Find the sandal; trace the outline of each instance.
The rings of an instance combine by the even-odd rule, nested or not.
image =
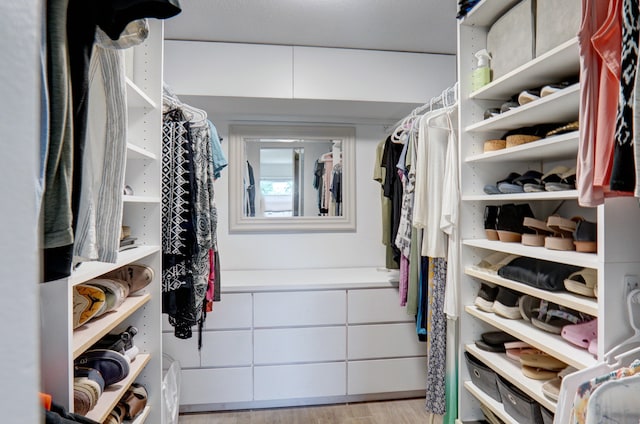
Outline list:
[[[581,315],[555,304],[541,299],[539,312],[537,317],[532,316],[531,321],[533,325],[545,331],[556,334],[561,334],[565,326],[579,323],[583,321]]]
[[[531,367],[527,366],[522,366],[521,370],[524,375],[529,378],[537,380],[547,380],[555,378],[557,375],[557,371],[547,370],[547,369]]]
[[[122,424],[124,420],[125,416],[124,410],[122,408],[118,403],[110,413],[106,420],[105,419],[104,424]]]
[[[563,174],[570,170],[565,166],[557,166],[543,175],[542,176],[539,183],[532,183],[526,184],[524,188],[526,192],[544,192],[547,183],[556,182],[560,182]]]
[[[570,324],[563,327],[560,334],[566,340],[577,346],[587,349],[593,340],[597,340],[597,317],[591,320],[586,322]],[[597,350],[597,344],[595,347]]]
[[[525,217],[523,221],[523,226],[527,227],[534,231],[534,234],[522,234],[522,244],[529,246],[536,246],[540,247],[544,246],[545,242],[545,237],[553,235],[553,230],[550,229],[545,222],[531,217]]]
[[[522,318],[526,321],[531,322],[531,317],[538,315],[540,308],[540,304],[541,300],[535,297],[528,295],[523,295],[519,300],[519,308]]]
[[[559,175],[560,179],[559,181],[550,181],[545,183],[545,191],[558,191],[571,190],[575,189],[576,175],[576,169],[572,168],[563,173]]]
[[[541,388],[544,395],[550,399],[557,402],[559,398],[559,394],[561,385],[561,379],[557,377],[543,384]]]
[[[135,418],[145,407],[147,403],[148,394],[145,387],[137,383],[133,383],[120,400],[118,404],[124,411],[125,418],[130,420]]]
[[[538,368],[555,371],[557,372],[567,367],[567,364],[544,352],[537,353],[528,353],[520,355],[520,361],[521,365],[536,368]]]
[[[581,270],[570,274],[568,278],[564,280],[564,285],[567,291],[589,297],[595,297],[595,289],[597,286],[597,270],[590,268],[585,268]]]
[[[573,233],[576,227],[576,223],[582,218],[576,217],[569,219],[554,215],[547,218],[547,227],[553,231],[553,235],[545,237],[545,248],[552,250],[558,250],[567,251],[576,250],[573,241]]]
[[[508,183],[510,184],[517,178],[521,176],[519,173],[511,172],[508,176],[501,180],[496,182],[495,184],[488,184],[484,186],[483,191],[487,194],[501,194],[501,192],[498,188],[500,184]]]

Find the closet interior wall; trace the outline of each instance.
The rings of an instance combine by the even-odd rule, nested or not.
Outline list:
[[[461,238],[459,352],[459,423],[482,418],[478,402],[484,403],[505,422],[516,422],[505,412],[503,407],[471,383],[464,356],[466,350],[549,410],[554,411],[556,404],[543,395],[540,383],[522,376],[519,367],[497,355],[475,349],[474,342],[485,331],[503,330],[579,369],[589,366],[602,359],[605,353],[632,333],[625,307],[625,275],[640,275],[640,258],[635,246],[640,238],[640,212],[636,198],[613,198],[596,208],[582,208],[578,204],[576,191],[487,195],[483,193],[483,185],[498,181],[512,171],[522,173],[530,168],[545,172],[560,164],[575,167],[578,145],[578,132],[495,152],[483,153],[484,140],[499,138],[508,130],[541,123],[577,120],[581,90],[578,85],[504,115],[484,121],[483,114],[487,108],[498,106],[519,91],[558,81],[579,73],[578,38],[568,41],[473,92],[471,88],[471,72],[475,67],[474,53],[486,47],[487,30],[500,16],[518,2],[483,0],[458,26],[458,78],[460,86],[460,120]],[[564,217],[581,216],[598,224],[598,254],[562,252],[510,243],[487,241],[484,232],[484,206],[505,203],[529,203],[537,219],[545,219],[561,204],[557,213]],[[473,304],[482,280],[505,286],[598,317],[598,358],[593,357],[586,350],[574,347],[560,337],[549,334],[519,320],[500,319],[497,315],[481,312]],[[494,250],[561,263],[596,269],[598,274],[598,298],[593,300],[568,293],[551,293],[511,281],[479,274],[470,268]]]
[[[138,329],[134,342],[141,352],[132,363],[130,373],[125,380],[108,388],[87,416],[102,423],[133,381],[143,384],[148,390],[148,405],[141,419],[151,423],[162,423],[162,417],[161,278],[161,148],[163,29],[162,21],[149,19],[149,35],[145,42],[125,53],[128,126],[125,183],[134,190],[134,195],[125,195],[123,199],[123,225],[129,225],[140,246],[119,253],[117,263],[86,262],[73,271],[70,277],[40,285],[41,311],[41,345],[42,391],[51,394],[55,402],[73,411],[73,364],[75,359],[106,334],[121,332],[131,325]],[[154,281],[142,291],[131,296],[117,309],[76,329],[72,329],[72,287],[129,263],[141,263],[154,269]]]

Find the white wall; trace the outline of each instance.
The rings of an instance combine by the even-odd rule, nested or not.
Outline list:
[[[2,55],[2,64],[0,68],[0,137],[2,148],[0,159],[0,197],[4,203],[0,225],[3,243],[0,247],[0,322],[0,407],[3,423],[38,423],[41,415],[37,394],[40,388],[39,365],[39,325],[38,282],[40,278],[37,232],[36,179],[38,172],[39,142],[40,90],[38,53],[39,49],[42,2],[38,0],[5,0],[0,3],[0,25],[3,35],[0,39],[0,51]]]
[[[376,144],[386,136],[381,125],[356,125],[356,186],[357,232],[343,233],[260,234],[229,234],[228,197],[228,173],[224,170],[221,178],[215,183],[216,201],[218,208],[218,242],[221,258],[222,270],[305,268],[358,267],[371,267],[384,266],[384,251],[381,241],[380,189],[378,183],[372,180],[373,165]],[[228,132],[229,120],[216,120],[215,116],[210,116],[223,139],[223,148],[228,153],[229,141]]]

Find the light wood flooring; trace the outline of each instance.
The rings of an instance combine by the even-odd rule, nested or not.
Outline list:
[[[402,424],[427,423],[428,415],[425,411],[425,399],[420,399],[357,403],[336,405],[270,409],[247,411],[206,413],[197,413],[181,415],[179,419],[179,424]]]

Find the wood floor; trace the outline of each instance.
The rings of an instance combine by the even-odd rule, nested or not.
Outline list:
[[[420,399],[345,404],[339,405],[286,408],[233,412],[199,413],[180,415],[179,424],[403,424],[426,423],[428,415],[425,411],[425,399]]]

